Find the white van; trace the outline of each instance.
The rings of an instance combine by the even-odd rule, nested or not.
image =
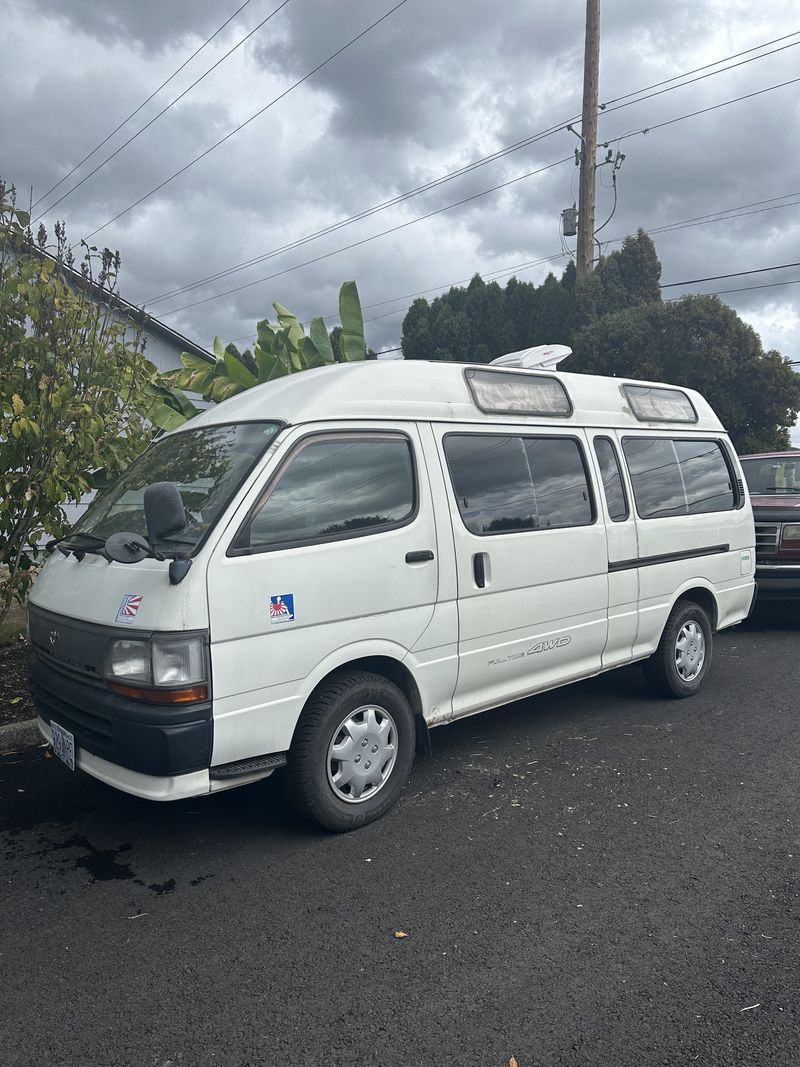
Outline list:
[[[754,597],[754,524],[738,461],[723,427],[703,397],[686,389],[584,375],[449,363],[369,361],[290,375],[235,396],[153,444],[91,508],[53,552],[30,596],[31,683],[43,735],[67,763],[134,795],[160,800],[192,797],[256,781],[284,766],[292,794],[305,815],[331,830],[350,830],[382,815],[397,798],[432,727],[639,660],[659,693],[683,698],[697,692],[710,667],[713,632],[744,620]]]

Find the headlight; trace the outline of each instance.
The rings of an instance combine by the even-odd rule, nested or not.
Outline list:
[[[202,637],[155,637],[148,641],[120,639],[111,642],[106,661],[106,677],[112,690],[122,695],[155,703],[185,703],[207,699],[208,694],[205,643]]]
[[[152,663],[153,681],[156,686],[186,685],[206,681],[204,646],[200,637],[187,639],[155,639],[152,643]]]
[[[788,547],[800,549],[800,524],[787,524],[783,526],[782,540],[782,544]]]
[[[151,646],[149,642],[130,640],[118,640],[111,643],[107,663],[107,676],[141,683],[147,685],[153,685],[153,678],[151,660]]]

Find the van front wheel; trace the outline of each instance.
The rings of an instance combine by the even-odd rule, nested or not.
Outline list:
[[[700,688],[711,663],[713,635],[708,615],[700,605],[692,601],[682,601],[675,605],[668,619],[657,650],[643,665],[644,674],[651,689],[658,695],[676,698],[684,698],[694,695]]]
[[[339,832],[355,829],[382,816],[397,799],[410,774],[415,749],[415,722],[409,703],[399,688],[381,676],[361,671],[347,671],[333,677],[315,693],[302,713],[288,757],[288,784],[293,801],[302,814],[324,828]]]

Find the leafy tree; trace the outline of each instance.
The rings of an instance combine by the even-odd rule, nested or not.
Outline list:
[[[777,351],[764,351],[757,333],[729,307],[714,296],[687,296],[677,301],[664,303],[653,301],[602,317],[573,339],[574,354],[563,364],[565,370],[669,382],[699,390],[709,400],[741,453],[789,448],[789,431],[800,409],[800,377]]]
[[[169,418],[183,422],[198,412],[181,391],[185,389],[201,394],[206,400],[221,401],[252,387],[286,375],[334,363],[364,360],[367,356],[360,302],[355,281],[348,281],[341,286],[339,299],[342,324],[337,340],[339,356],[338,361],[322,317],[311,320],[308,336],[295,315],[278,302],[273,304],[278,322],[274,325],[266,319],[257,323],[257,338],[253,353],[254,367],[249,365],[232,343],[225,347],[219,337],[214,340],[215,363],[211,364],[190,353],[182,353],[181,360],[185,369],[162,375],[161,386],[171,410]]]
[[[120,264],[119,254],[87,248],[82,262],[74,263],[62,223],[55,224],[55,248],[48,249],[48,234],[41,225],[35,239],[30,231],[28,214],[17,207],[14,189],[0,182],[0,509],[0,622],[14,599],[23,600],[43,536],[59,537],[67,527],[63,504],[78,499],[104,476],[113,477],[147,445],[154,432],[147,415],[163,401],[150,389],[157,370],[144,356],[140,333],[113,303]]]

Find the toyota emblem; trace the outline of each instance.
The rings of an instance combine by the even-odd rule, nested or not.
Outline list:
[[[60,635],[58,629],[51,629],[49,633],[49,641],[51,646],[55,646],[60,640]]]

